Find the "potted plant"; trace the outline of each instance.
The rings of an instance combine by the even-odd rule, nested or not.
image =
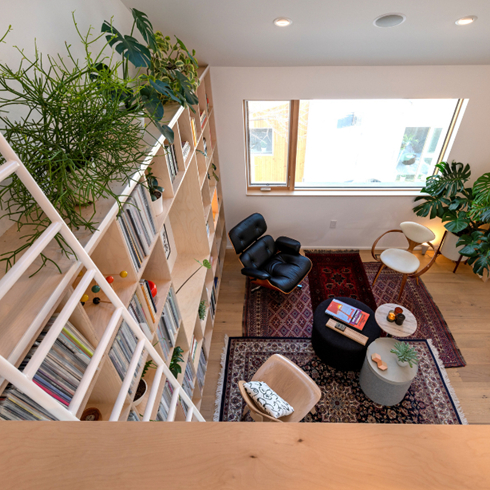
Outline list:
[[[411,347],[408,343],[404,342],[395,342],[393,349],[389,352],[396,354],[397,358],[397,362],[399,366],[404,367],[410,366],[411,369],[414,364],[418,364],[418,356],[415,350],[415,348]]]
[[[133,403],[134,406],[138,406],[141,402],[147,391],[148,385],[144,379],[147,372],[150,368],[155,369],[158,367],[150,358],[145,364],[143,370],[135,395]]]
[[[198,314],[201,321],[205,320],[206,316],[207,302],[204,300],[202,300],[199,305]]]
[[[164,188],[158,185],[158,181],[154,175],[151,167],[147,167],[146,176],[147,183],[151,198],[152,206],[156,216],[157,216],[163,212],[163,196]]]
[[[66,57],[43,57],[36,49],[32,58],[20,49],[21,63],[16,69],[0,62],[0,130],[65,222],[74,230],[84,228],[94,232],[96,228],[96,204],[99,199],[113,198],[119,203],[120,197],[113,189],[129,183],[147,152],[141,141],[140,117],[145,113],[141,101],[132,101],[132,84],[137,83],[134,78],[121,79],[118,74],[121,64],[105,54],[104,47],[92,54],[92,48],[100,43],[101,36],[94,38],[89,34],[81,35],[74,20],[85,54],[84,60],[75,58],[68,44]],[[2,216],[16,222],[19,230],[25,227],[28,231],[23,234],[23,242],[16,249],[4,254],[0,259],[6,262],[7,269],[15,263],[16,257],[32,244],[51,223],[17,177],[0,183],[0,205],[3,211]],[[73,255],[72,250],[59,234],[54,238],[65,255]],[[41,253],[42,265],[55,261]],[[81,212],[80,204],[91,206],[93,212]]]
[[[427,178],[425,187],[421,191],[423,195],[416,197],[415,201],[423,201],[412,209],[417,216],[441,219],[448,233],[441,249],[441,253],[451,260],[458,260],[460,254],[469,257],[468,262],[473,268],[474,272],[480,275],[490,270],[490,250],[488,225],[490,221],[490,173],[486,173],[475,181],[473,188],[466,185],[471,176],[470,165],[457,162],[448,163],[442,162],[436,166],[440,172]]]
[[[131,12],[133,17],[133,23],[130,35],[123,35],[113,26],[112,22],[104,21],[101,30],[110,45],[121,55],[123,74],[125,79],[129,77],[129,62],[138,70],[137,83],[133,85],[133,94],[131,98],[131,103],[138,102],[144,106],[148,116],[169,142],[173,144],[174,136],[173,130],[167,125],[163,123],[164,105],[169,101],[173,101],[185,107],[189,105],[194,112],[192,105],[198,104],[198,98],[194,91],[199,82],[197,71],[198,65],[193,53],[189,52],[183,42],[178,37],[175,46],[169,43],[170,37],[164,37],[160,32],[154,33],[152,25],[146,14],[133,8]],[[146,44],[140,42],[132,36],[136,27]]]
[[[181,362],[184,362],[182,355],[184,351],[183,350],[180,346],[176,346],[174,349],[169,366],[170,372],[174,375],[175,379],[182,371],[182,369],[180,365]]]

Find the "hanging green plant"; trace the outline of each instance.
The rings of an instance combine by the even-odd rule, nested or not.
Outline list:
[[[102,36],[81,35],[74,18],[75,25],[85,52],[85,58],[81,60],[75,58],[67,44],[67,61],[61,55],[45,57],[36,49],[32,58],[19,49],[22,59],[18,68],[14,69],[0,62],[0,130],[45,194],[72,230],[83,228],[93,232],[96,228],[96,202],[100,199],[114,198],[119,203],[119,195],[112,189],[129,183],[147,152],[141,143],[143,132],[140,119],[146,114],[142,101],[134,98],[132,86],[138,81],[128,78],[123,80],[117,75],[122,63],[104,55],[105,46],[93,54],[92,49]],[[13,220],[24,233],[25,242],[16,249],[2,255],[0,261],[5,261],[7,269],[15,263],[16,257],[32,244],[51,223],[18,178],[14,177],[0,184],[0,206],[3,212],[2,216]],[[63,253],[68,256],[74,253],[59,233],[55,238]],[[53,260],[41,253],[42,266]],[[11,111],[12,107],[20,116],[15,117]],[[84,211],[82,206],[89,206],[89,211]]]
[[[173,352],[171,360],[169,364],[169,368],[172,374],[177,378],[178,374],[182,373],[182,367],[181,369],[180,363],[184,362],[182,355],[184,351],[183,350],[180,346],[176,346]]]

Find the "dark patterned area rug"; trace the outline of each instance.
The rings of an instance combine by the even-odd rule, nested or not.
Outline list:
[[[382,423],[417,424],[466,424],[467,422],[448,379],[446,372],[431,341],[414,339],[408,342],[417,350],[420,361],[418,373],[404,399],[398,405],[387,407],[374,403],[366,397],[358,383],[359,373],[339,371],[324,364],[316,357],[309,339],[299,338],[250,338],[234,337],[229,339],[222,361],[222,372],[218,384],[216,420],[225,421],[240,421],[245,405],[239,391],[238,380],[251,380],[255,372],[272,354],[279,353],[290,359],[303,369],[321,388],[322,396],[315,408],[305,417],[304,422]],[[247,415],[246,421],[251,421],[250,415]]]
[[[303,283],[303,289],[296,289],[289,295],[266,288],[262,288],[252,293],[250,282],[247,277],[246,291],[243,314],[243,337],[311,337],[314,307],[325,299],[337,296],[351,297],[365,303],[375,310],[377,305],[396,301],[402,276],[394,271],[385,268],[372,291],[371,285],[379,265],[375,262],[363,263],[358,252],[344,252],[316,251],[306,253],[313,263],[313,269]],[[418,286],[415,279],[408,279],[400,303],[414,313],[418,323],[418,328],[411,338],[431,339],[438,350],[445,367],[461,367],[467,365],[441,313],[421,279]]]

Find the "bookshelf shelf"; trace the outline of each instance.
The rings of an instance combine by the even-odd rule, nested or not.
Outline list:
[[[201,83],[197,91],[199,102],[194,113],[175,104],[165,105],[165,119],[173,129],[175,137],[173,147],[153,127],[146,128],[152,133],[141,143],[149,145],[147,155],[129,183],[117,183],[110,187],[127,201],[122,212],[114,199],[101,199],[95,203],[96,211],[93,219],[97,222],[95,231],[77,230],[74,234],[105,276],[114,276],[112,287],[126,307],[132,312],[131,305],[138,299],[149,329],[150,340],[168,365],[174,348],[178,345],[184,350],[182,372],[178,379],[181,384],[185,374],[191,374],[194,387],[190,396],[200,402],[202,391],[196,379],[202,348],[208,356],[215,316],[211,309],[211,297],[215,305],[219,290],[225,248],[221,185],[213,176],[212,162],[219,167],[209,69],[203,67],[199,70]],[[39,260],[34,263],[0,302],[0,354],[18,366],[54,312],[59,311],[80,280],[81,267],[74,257],[69,258],[62,256],[56,243],[51,242],[45,250],[46,255],[56,261],[62,273],[50,264],[32,277],[28,277],[40,266]],[[120,338],[120,322],[111,338],[98,369],[77,412],[78,417],[88,408],[99,408],[103,420],[108,421],[122,384],[121,376],[109,354]],[[83,304],[78,304],[69,319],[95,348],[101,340],[115,309],[103,293],[90,290],[96,284],[93,280],[86,292],[90,299]],[[171,289],[180,315],[172,345],[161,345],[158,336],[159,323],[168,313],[167,305]],[[135,408],[132,401],[147,355],[145,349],[131,394],[126,394],[119,420],[126,421],[132,409],[140,415],[144,412],[155,373],[151,368],[145,377],[149,387],[141,403]],[[155,216],[145,181],[145,173],[148,165],[163,188],[163,212]],[[12,226],[0,236],[0,254],[15,249],[22,243],[23,232]],[[142,280],[155,282],[158,291],[154,299],[154,322],[151,316]],[[163,376],[150,419],[155,419],[165,386]],[[206,318],[201,321],[198,316],[199,303],[203,298],[207,304]],[[212,269],[200,268],[196,261],[212,260]],[[184,410],[178,404],[176,420],[185,420]],[[86,217],[93,215],[93,206],[79,210]],[[184,157],[182,144],[186,142],[191,146]],[[196,338],[195,357],[189,352]],[[131,225],[136,233],[131,239],[128,230]],[[118,275],[123,270],[128,272],[124,279]],[[92,303],[95,296],[102,301],[98,304]],[[169,154],[175,167],[169,167]],[[5,381],[0,388],[0,394],[6,386]],[[188,280],[179,292],[174,294]]]

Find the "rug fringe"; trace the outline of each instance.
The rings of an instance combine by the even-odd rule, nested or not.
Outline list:
[[[219,422],[220,416],[222,396],[223,389],[226,364],[227,351],[228,347],[229,337],[225,333],[224,340],[224,344],[220,360],[220,364],[221,368],[220,373],[218,378],[216,394],[215,405],[215,409],[213,417],[213,422]]]
[[[440,357],[438,349],[434,345],[432,339],[427,339],[428,344],[431,350],[435,360],[438,365],[441,375],[448,391],[452,399],[462,424],[464,425],[468,425],[468,422],[466,418],[462,408],[460,402],[452,385],[450,381],[449,377],[442,361]]]

